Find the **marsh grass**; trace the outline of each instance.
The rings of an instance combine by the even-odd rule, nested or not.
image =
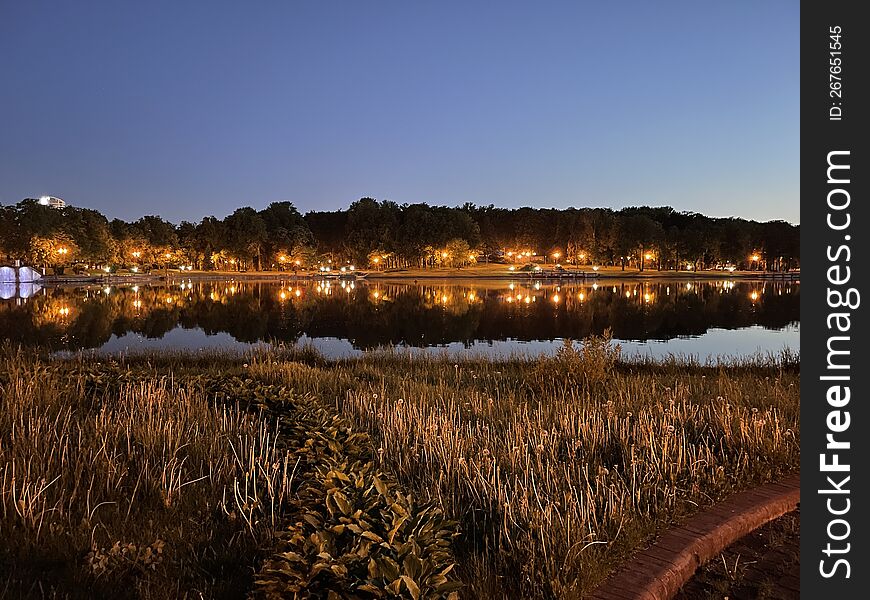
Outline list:
[[[255,555],[268,540],[293,479],[289,454],[279,445],[275,420],[233,406],[216,404],[200,386],[183,385],[169,375],[132,376],[117,363],[98,364],[82,361],[51,363],[23,351],[6,348],[0,357],[0,557],[4,588],[14,596],[44,596],[117,597],[118,590],[137,597],[239,597],[251,584],[251,563],[238,557]]]
[[[345,364],[359,384],[338,398],[339,409],[373,434],[383,468],[395,473],[401,483],[436,503],[463,526],[460,554],[472,597],[577,597],[591,590],[627,553],[661,527],[752,483],[771,481],[799,466],[799,377],[794,357],[757,357],[751,360],[696,364],[673,361],[657,364],[647,360],[623,362],[608,339],[596,339],[579,349],[569,345],[554,358],[507,362],[389,359]]]
[[[405,596],[436,597],[454,590],[454,573],[463,581],[462,597],[578,598],[593,588],[634,548],[664,526],[728,494],[797,469],[799,461],[799,358],[788,354],[698,363],[686,358],[625,360],[606,336],[567,346],[553,358],[461,359],[391,350],[345,360],[327,360],[309,349],[282,348],[243,355],[168,353],[113,358],[84,355],[66,361],[6,348],[0,354],[0,570],[8,575],[0,585],[15,596],[110,597],[118,588],[142,598],[239,597],[252,588],[267,596],[315,585],[324,593],[346,588],[365,599],[391,590]],[[393,544],[366,544],[340,526],[361,519],[372,535],[383,539],[400,519],[388,507],[396,502],[418,529],[400,524]],[[360,503],[361,513],[346,513],[336,497]],[[413,540],[422,527],[439,533],[422,545]],[[317,556],[330,547],[329,561]],[[383,478],[386,492],[374,485]],[[459,565],[450,572],[454,553]]]

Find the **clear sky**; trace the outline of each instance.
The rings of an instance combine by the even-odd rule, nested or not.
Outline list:
[[[360,197],[454,205],[469,202],[511,207],[665,205],[706,214],[799,222],[799,3],[795,1],[542,2],[297,0],[239,2],[162,0],[57,2],[0,0],[0,204],[47,194],[124,219],[157,213],[175,222],[224,215],[245,204],[260,209],[272,201],[291,200],[302,210],[343,208]]]

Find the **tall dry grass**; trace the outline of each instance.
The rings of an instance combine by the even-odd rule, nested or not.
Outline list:
[[[619,362],[619,352],[605,339],[593,339],[582,349],[569,346],[553,359],[520,360],[504,363],[479,360],[456,362],[448,359],[387,357],[347,362],[334,374],[357,382],[349,388],[335,390],[339,410],[374,435],[382,467],[394,473],[403,485],[437,504],[463,525],[462,546],[470,597],[578,597],[591,589],[632,549],[662,525],[750,484],[775,479],[799,465],[799,377],[791,356],[702,365],[673,361],[664,364]]]
[[[121,589],[124,595],[148,598],[203,597],[237,597],[250,587],[255,556],[268,541],[292,482],[294,465],[288,452],[279,445],[274,419],[215,403],[203,389],[178,384],[171,377],[123,380],[83,362],[55,364],[7,347],[0,355],[0,540],[0,570],[4,575],[0,587],[15,596],[48,596],[116,597]]]
[[[299,589],[316,580],[320,590],[333,590],[346,582],[356,590],[392,588],[407,596],[415,586],[394,578],[393,563],[376,554],[368,583],[359,549],[401,557],[415,547],[409,537],[394,548],[329,537],[310,543],[328,522],[333,533],[354,516],[321,499],[358,497],[370,526],[381,532],[382,504],[395,493],[374,491],[368,483],[350,485],[336,474],[347,468],[349,482],[372,481],[382,472],[394,478],[409,507],[435,505],[461,526],[454,545],[465,587],[460,593],[467,598],[573,598],[588,592],[633,549],[663,526],[738,489],[777,478],[799,466],[799,360],[788,355],[699,364],[683,359],[625,362],[607,338],[595,338],[578,347],[570,343],[554,358],[467,359],[391,351],[331,362],[307,349],[260,352],[245,357],[151,354],[99,366],[88,356],[69,361],[48,360],[6,348],[0,355],[0,570],[9,575],[3,584],[18,595],[70,595],[110,597],[121,588],[138,597],[238,597],[249,589],[260,557],[271,556],[259,578],[272,579],[271,589]],[[439,579],[439,572],[410,561],[414,571]],[[323,544],[332,544],[343,553],[321,558]],[[427,591],[437,598],[442,578]]]

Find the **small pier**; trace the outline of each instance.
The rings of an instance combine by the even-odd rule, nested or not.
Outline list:
[[[795,281],[800,279],[800,271],[789,271],[787,272],[766,272],[760,273],[756,276],[763,279],[769,279],[791,281]]]
[[[528,274],[530,279],[553,279],[562,280],[566,279],[571,280],[597,278],[600,276],[597,272],[561,270],[557,269],[545,270],[543,269],[538,271],[530,271]]]

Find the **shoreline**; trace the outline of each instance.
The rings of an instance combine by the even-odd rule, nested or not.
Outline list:
[[[495,272],[491,269],[483,270],[463,269],[459,270],[400,271],[396,272],[369,272],[359,277],[327,277],[314,273],[295,274],[271,271],[247,272],[212,271],[170,272],[164,275],[127,274],[121,275],[48,275],[33,283],[53,285],[64,284],[151,284],[178,281],[221,281],[232,280],[261,281],[311,281],[325,279],[386,282],[393,281],[461,281],[478,280],[511,282],[526,280],[577,283],[622,279],[639,280],[662,279],[708,280],[713,279],[800,281],[800,272],[720,271],[644,271],[611,269],[571,276],[567,274],[558,277],[532,276],[532,272]]]

